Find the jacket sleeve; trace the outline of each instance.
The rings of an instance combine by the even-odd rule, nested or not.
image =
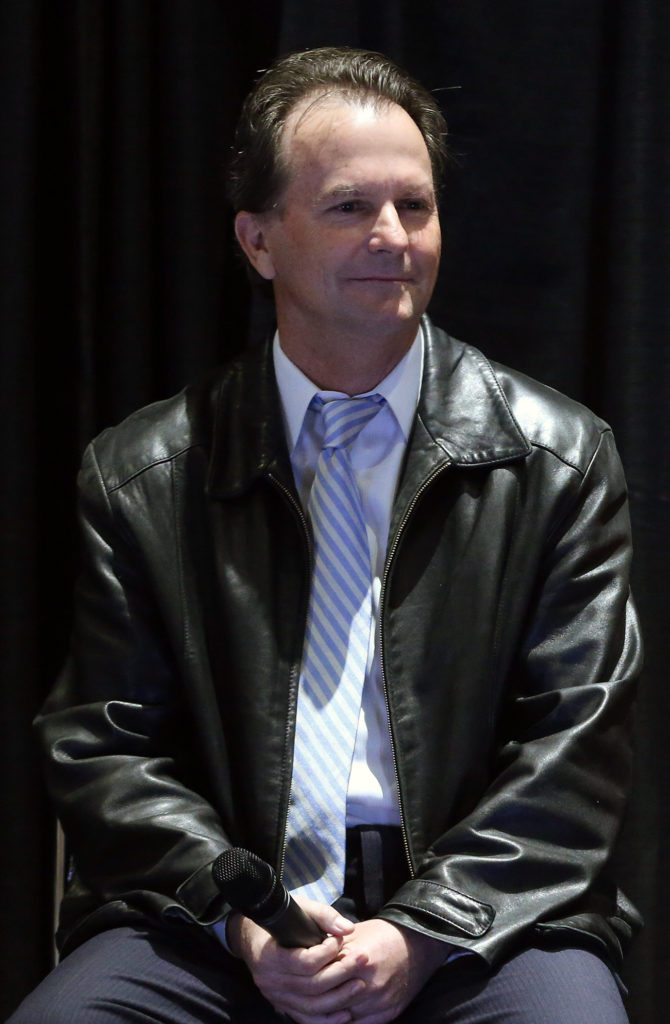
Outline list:
[[[384,918],[431,934],[497,963],[528,936],[568,934],[617,962],[621,943],[637,914],[614,887],[598,887],[619,828],[631,775],[630,728],[634,683],[641,663],[641,640],[629,589],[631,543],[625,483],[610,431],[606,429],[587,468],[566,504],[565,495],[559,522],[545,539],[540,566],[529,601],[530,612],[510,664],[497,732],[500,739],[487,787],[469,814],[432,843],[416,872],[380,913]]]
[[[116,515],[91,445],[85,454],[80,475],[80,509],[83,532],[83,565],[77,593],[72,655],[55,688],[35,722],[47,762],[47,784],[77,869],[65,901],[60,930],[66,930],[86,914],[103,913],[113,904],[117,911],[177,914],[206,922],[220,917],[225,905],[216,896],[207,866],[228,844],[219,818],[195,781],[195,760],[189,747],[188,713],[179,684],[178,644],[171,644],[155,586],[151,586],[140,546]],[[200,866],[200,880],[188,883],[177,898],[177,891]]]

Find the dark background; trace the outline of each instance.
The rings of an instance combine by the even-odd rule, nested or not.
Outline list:
[[[231,244],[231,217],[222,195],[221,169],[241,99],[257,71],[287,49],[320,44],[351,44],[384,50],[435,91],[447,113],[455,156],[443,202],[444,266],[431,310],[438,323],[490,354],[586,402],[613,425],[629,479],[637,556],[636,589],[647,640],[647,664],[637,718],[638,752],[635,788],[618,855],[626,887],[647,918],[627,968],[632,1024],[660,1024],[668,1019],[663,996],[669,979],[667,866],[670,757],[667,600],[670,470],[667,398],[670,381],[670,4],[663,0],[335,0],[328,6],[303,0],[268,3],[257,0],[0,0],[0,473],[1,664],[0,1004],[3,1018],[49,967],[51,952],[53,824],[44,797],[29,724],[66,652],[77,550],[73,511],[75,474],[82,447],[94,433],[152,399],[168,395],[257,335],[265,317],[251,301]]]

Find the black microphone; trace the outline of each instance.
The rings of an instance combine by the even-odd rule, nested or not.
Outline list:
[[[218,856],[212,864],[212,873],[215,884],[230,905],[270,933],[280,945],[287,947],[311,947],[321,942],[326,936],[314,920],[310,918],[294,900],[275,872],[271,865],[252,852],[242,848],[230,848]]]

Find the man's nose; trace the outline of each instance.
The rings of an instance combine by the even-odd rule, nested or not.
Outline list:
[[[381,208],[372,229],[369,242],[370,251],[377,252],[395,252],[404,251],[408,245],[408,236],[398,211],[393,203],[389,202]]]

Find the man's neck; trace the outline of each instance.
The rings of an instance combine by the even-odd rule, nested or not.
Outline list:
[[[305,338],[296,335],[279,322],[279,333],[282,350],[295,365],[321,390],[337,391],[350,395],[363,394],[375,388],[397,365],[409,349],[416,335],[417,324],[404,325],[402,330],[381,337],[338,334],[334,338],[322,336]]]

